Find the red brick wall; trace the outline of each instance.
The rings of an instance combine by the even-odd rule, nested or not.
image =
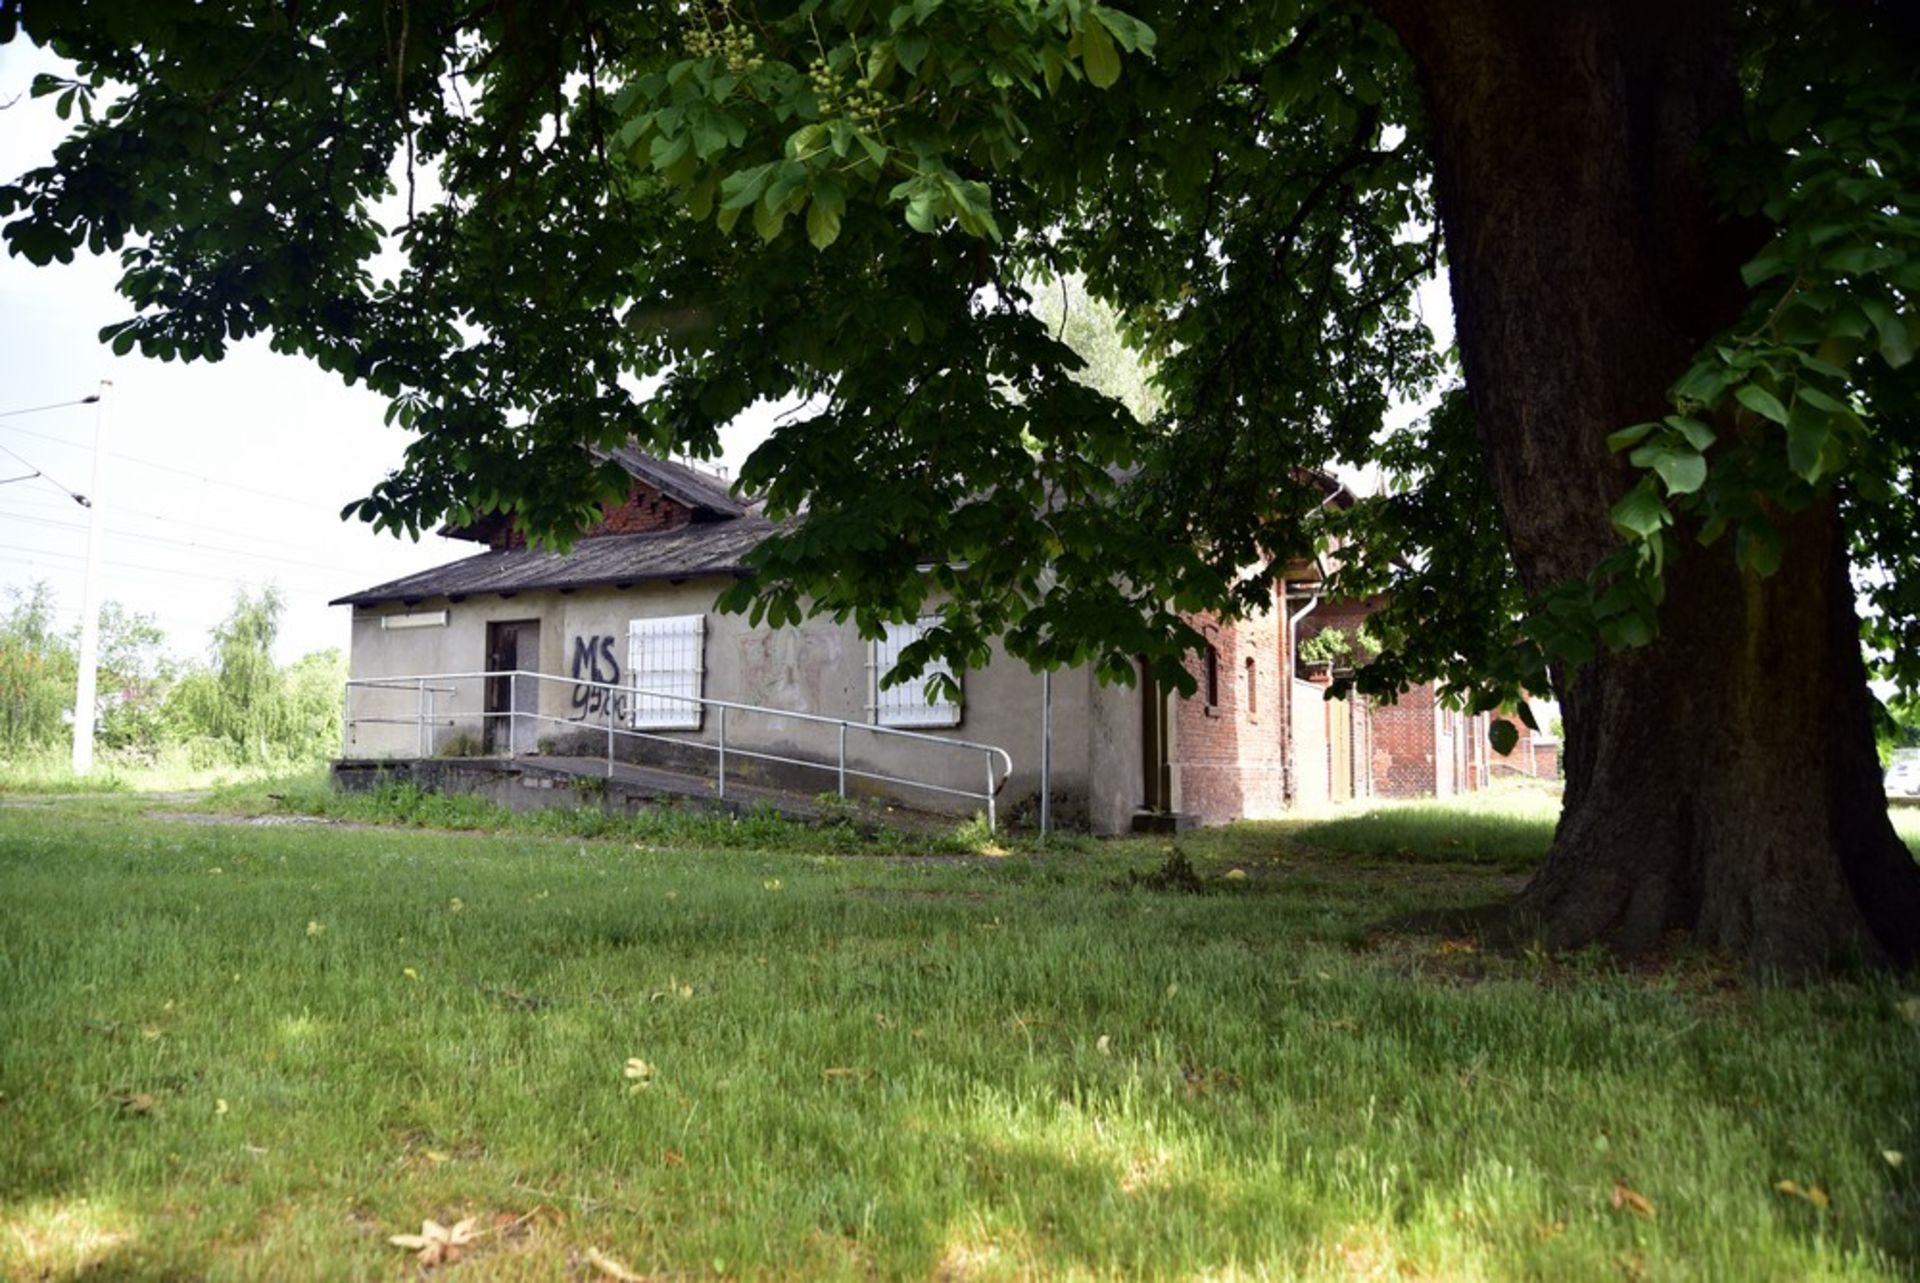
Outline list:
[[[1171,700],[1172,737],[1170,751],[1178,808],[1213,824],[1237,818],[1279,815],[1285,808],[1284,733],[1288,674],[1280,644],[1283,626],[1276,615],[1224,625],[1205,615],[1189,619],[1211,639],[1218,657],[1218,705],[1206,706],[1203,656],[1189,656],[1188,664],[1201,688],[1193,697]],[[1255,708],[1247,707],[1247,660],[1254,661]]]
[[[603,505],[603,520],[587,531],[583,537],[593,537],[603,535],[642,533],[681,528],[691,521],[691,510],[642,482],[636,481],[626,502],[616,507]]]
[[[602,504],[602,519],[581,533],[582,539],[621,534],[646,533],[680,528],[690,523],[693,511],[653,487],[636,479],[626,501],[618,505]],[[516,527],[503,537],[496,535],[491,541],[493,548],[524,548],[527,540]]]
[[[1432,796],[1436,782],[1434,753],[1436,747],[1434,693],[1432,685],[1423,685],[1403,693],[1396,704],[1375,704],[1372,713],[1373,792],[1379,797],[1405,797]]]
[[[1489,750],[1489,760],[1493,774],[1515,774],[1550,780],[1558,778],[1558,741],[1535,742],[1532,731],[1516,719],[1496,715],[1493,720],[1510,722],[1518,734],[1516,745],[1510,754],[1504,756]]]

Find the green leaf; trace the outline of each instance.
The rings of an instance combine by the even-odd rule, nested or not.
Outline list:
[[[1502,719],[1491,723],[1488,734],[1489,742],[1495,752],[1503,756],[1511,754],[1518,742],[1518,730],[1512,722]]]
[[[1768,252],[1746,263],[1740,270],[1747,287],[1752,288],[1775,276],[1786,272],[1791,267],[1791,260],[1783,254]]]
[[[840,234],[844,207],[844,196],[839,186],[830,179],[816,185],[807,214],[807,232],[809,240],[816,249],[823,250],[833,244]]]
[[[1607,438],[1607,443],[1610,450],[1616,452],[1623,450],[1638,443],[1657,427],[1657,423],[1647,422],[1630,426],[1610,434]]]
[[[1648,645],[1653,639],[1654,634],[1650,620],[1642,612],[1634,611],[1622,615],[1610,622],[1609,627],[1614,634],[1616,644],[1631,647]]]
[[[1860,300],[1859,306],[1871,321],[1879,339],[1879,351],[1890,368],[1899,369],[1913,359],[1914,349],[1909,326],[1884,299],[1871,297]]]
[[[1626,495],[1610,512],[1612,524],[1624,534],[1631,537],[1644,538],[1658,531],[1670,518],[1666,508],[1650,482],[1643,481]]]
[[[1753,516],[1741,522],[1736,541],[1736,561],[1742,567],[1764,578],[1777,572],[1781,563],[1783,548],[1781,534],[1765,517]]]
[[[1798,386],[1797,393],[1798,399],[1809,403],[1819,409],[1835,414],[1851,413],[1850,407],[1842,401],[1810,383],[1802,383]]]
[[[1681,451],[1667,450],[1653,460],[1653,468],[1666,484],[1670,495],[1692,494],[1703,485],[1707,474],[1707,462],[1697,451]]]
[[[1098,10],[1088,10],[1081,32],[1080,48],[1082,63],[1090,83],[1104,90],[1111,87],[1119,80],[1121,69],[1119,54]]]
[[[722,181],[720,189],[722,211],[741,211],[759,202],[769,181],[773,166],[769,163],[756,166],[730,174]]]
[[[1788,415],[1786,408],[1774,394],[1756,384],[1749,382],[1741,385],[1735,392],[1736,399],[1754,413],[1783,426],[1787,423]]]
[[[762,200],[758,206],[753,207],[753,230],[759,231],[762,242],[771,242],[780,238],[780,230],[787,225],[787,207],[784,203],[777,207],[772,200]]]
[[[1901,261],[1904,256],[1897,251],[1877,246],[1850,246],[1827,255],[1822,261],[1822,266],[1847,275],[1860,276],[1869,275]]]
[[[906,221],[915,230],[929,235],[937,230],[945,212],[946,198],[936,188],[928,187],[921,190],[910,200],[906,213]]]
[[[1663,422],[1680,433],[1694,449],[1703,452],[1715,442],[1717,436],[1708,425],[1696,418],[1676,415],[1666,417]]]
[[[1710,408],[1717,405],[1727,386],[1727,373],[1718,363],[1711,360],[1703,360],[1691,368],[1671,389],[1669,395],[1678,402],[1698,404]]]
[[[1787,448],[1789,465],[1798,476],[1810,483],[1817,481],[1822,474],[1822,454],[1831,435],[1832,414],[1814,406],[1803,397],[1796,399],[1787,424]]]
[[[931,47],[931,39],[923,32],[915,31],[900,37],[896,42],[895,55],[898,64],[909,73],[917,75],[920,67]]]

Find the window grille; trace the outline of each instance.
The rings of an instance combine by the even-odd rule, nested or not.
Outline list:
[[[632,620],[629,625],[629,678],[634,693],[630,723],[636,729],[699,729],[702,724],[702,705],[692,701],[703,695],[704,661],[704,614]]]
[[[922,636],[936,620],[927,617],[913,624],[885,624],[885,635],[872,643],[870,653],[870,676],[876,725],[897,727],[949,727],[961,724],[962,702],[927,696],[926,683],[937,674],[951,675],[951,669],[940,661],[931,662],[919,677],[884,689],[881,684],[897,662],[901,651]]]

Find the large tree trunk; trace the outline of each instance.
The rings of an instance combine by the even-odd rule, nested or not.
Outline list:
[[[1699,150],[1708,130],[1740,109],[1724,5],[1677,1],[1540,5],[1536,0],[1377,0],[1417,65],[1430,117],[1440,206],[1467,385],[1518,568],[1530,590],[1580,577],[1617,543],[1607,516],[1629,479],[1604,442],[1609,431],[1666,413],[1664,393],[1703,342],[1741,310],[1739,267],[1765,233],[1715,217]],[[1633,953],[1678,930],[1766,969],[1814,971],[1848,956],[1912,966],[1920,949],[1920,872],[1891,829],[1877,765],[1844,534],[1832,503],[1783,519],[1789,553],[1769,580],[1738,571],[1726,546],[1690,547],[1670,569],[1660,637],[1651,647],[1605,655],[1562,681],[1568,783],[1564,811],[1549,858],[1518,906],[1556,948],[1604,942]]]

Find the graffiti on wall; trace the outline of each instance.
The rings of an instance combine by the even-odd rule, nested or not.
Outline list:
[[[618,685],[622,677],[622,669],[615,656],[615,638],[609,634],[596,637],[576,636],[572,647],[571,676],[575,684],[570,692],[571,720],[580,721],[591,719],[621,722],[629,720],[630,706],[628,693],[606,687]]]

